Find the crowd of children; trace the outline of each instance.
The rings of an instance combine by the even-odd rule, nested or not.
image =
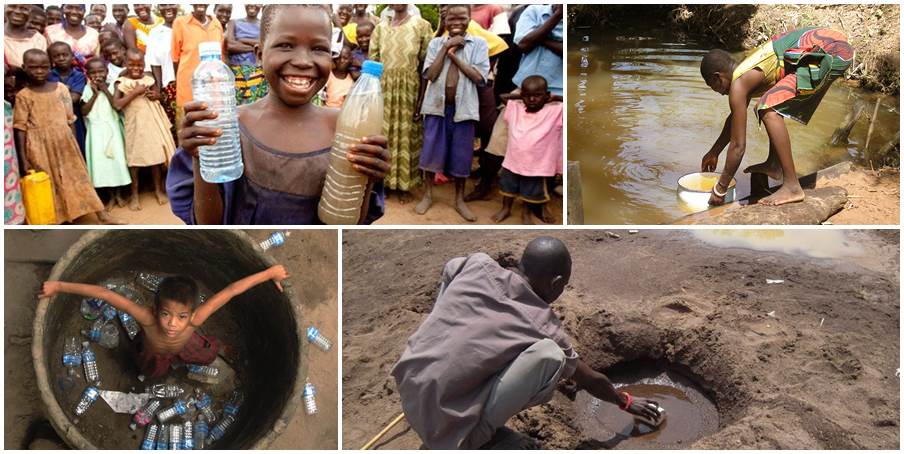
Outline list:
[[[524,5],[506,9],[498,5],[441,5],[437,27],[424,18],[416,5],[388,5],[380,11],[366,5],[276,5],[245,5],[245,17],[233,19],[231,5],[191,5],[186,12],[177,4],[111,5],[109,23],[107,5],[64,4],[60,7],[12,4],[5,6],[6,26],[4,33],[6,106],[13,114],[6,141],[5,223],[23,223],[19,178],[33,170],[50,176],[57,224],[71,222],[92,213],[102,222],[116,223],[109,211],[115,205],[140,211],[139,177],[149,175],[158,204],[170,203],[173,213],[187,223],[317,223],[316,202],[323,185],[336,113],[353,85],[365,59],[383,63],[384,135],[361,139],[348,156],[356,169],[374,181],[366,223],[381,217],[385,209],[384,189],[396,191],[403,202],[412,201],[412,191],[424,183],[424,194],[414,211],[423,215],[434,204],[433,186],[450,178],[455,179],[455,208],[466,221],[477,221],[466,202],[496,195],[491,189],[498,179],[505,205],[494,221],[506,218],[515,199],[525,202],[523,222],[531,222],[530,211],[546,222],[555,221],[545,205],[557,174],[561,174],[562,144],[562,6],[558,5]],[[217,116],[192,99],[191,76],[200,61],[199,43],[222,42],[224,60],[234,72],[246,175],[229,185],[210,185],[194,174],[198,146],[215,142],[218,132],[199,127],[195,122]],[[466,195],[467,178],[480,177],[475,190]],[[300,48],[311,65],[298,64]],[[481,168],[471,172],[476,151]],[[312,25],[303,30],[288,27],[295,23]],[[293,129],[294,123],[322,127]]]

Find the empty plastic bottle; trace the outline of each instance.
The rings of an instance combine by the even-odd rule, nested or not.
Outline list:
[[[81,301],[80,309],[83,317],[88,320],[95,320],[100,317],[102,312],[102,308],[105,303],[103,300],[95,298],[86,298]]]
[[[117,309],[108,303],[105,302],[102,307],[102,318],[106,321],[111,321],[116,318],[118,313]]]
[[[155,445],[155,450],[167,450],[169,447],[168,443],[169,439],[169,424],[160,424],[156,442]]]
[[[228,402],[224,406],[223,410],[223,414],[235,417],[237,417],[242,404],[244,400],[244,395],[239,391],[234,391],[232,396]]]
[[[166,422],[176,416],[180,416],[185,414],[188,410],[189,406],[191,402],[188,404],[184,401],[178,398],[172,405],[159,411],[157,414],[157,419],[161,422]]]
[[[303,391],[303,395],[305,410],[308,415],[313,415],[317,412],[317,408],[315,398],[316,391],[314,386],[310,382],[306,383]]]
[[[75,337],[68,337],[64,343],[63,362],[64,365],[67,369],[67,373],[69,376],[73,376],[77,375],[79,366],[81,366],[82,362],[81,354],[80,353],[78,339]]]
[[[174,384],[157,384],[146,387],[145,392],[157,397],[162,398],[170,399],[179,397],[185,392],[183,388]]]
[[[143,427],[152,422],[155,415],[162,405],[162,401],[155,399],[151,399],[134,414],[133,421],[130,425],[130,430],[135,430],[139,427]]]
[[[215,144],[199,147],[200,170],[203,180],[212,183],[224,183],[238,179],[243,173],[241,147],[236,109],[235,80],[233,73],[221,60],[221,42],[201,42],[198,47],[201,61],[192,75],[192,94],[195,102],[203,102],[207,104],[207,109],[218,114],[217,119],[200,121],[196,124],[202,127],[220,129],[222,133],[217,139]]]
[[[314,326],[310,326],[307,330],[307,337],[308,341],[324,351],[328,351],[331,347],[331,342],[325,337]]]
[[[235,417],[231,415],[225,415],[210,431],[209,435],[206,441],[206,444],[209,445],[215,442],[223,437],[227,431],[235,421]]]
[[[219,369],[215,367],[207,365],[187,364],[186,367],[189,373],[201,376],[214,377],[218,376],[219,372]]]
[[[209,433],[209,429],[207,420],[204,415],[199,415],[196,421],[194,428],[195,449],[203,450],[206,446],[206,441],[208,437]]]
[[[148,425],[140,448],[142,450],[154,450],[157,436],[160,428],[158,424],[154,423]]]
[[[76,416],[82,416],[90,407],[97,399],[99,395],[98,389],[93,386],[88,386],[84,391],[80,399],[75,408],[74,412]]]
[[[95,354],[87,341],[82,343],[83,348],[81,353],[82,357],[82,363],[84,367],[85,377],[89,384],[100,385],[100,376]]]
[[[347,156],[350,147],[359,142],[361,138],[381,134],[383,126],[383,99],[380,80],[383,69],[382,64],[374,61],[365,61],[361,69],[361,75],[345,99],[338,117],[335,134],[330,155],[330,163],[318,209],[319,220],[330,225],[351,225],[358,224],[364,199],[364,194],[369,178],[354,170]]]
[[[140,272],[136,274],[136,279],[138,283],[152,293],[156,293],[163,278],[162,276],[153,273],[147,272]]]
[[[177,450],[182,449],[183,439],[183,426],[180,424],[173,424],[169,426],[169,450]]]
[[[188,420],[183,423],[182,428],[182,441],[181,445],[179,449],[189,450],[193,450],[195,446],[193,430],[194,426],[191,420]]]
[[[140,330],[140,328],[136,320],[130,315],[124,311],[119,311],[119,319],[129,338],[130,339],[134,339],[137,335]]]
[[[269,238],[259,243],[260,248],[266,251],[266,250],[283,245],[288,237],[291,235],[291,231],[277,231],[272,234]]]

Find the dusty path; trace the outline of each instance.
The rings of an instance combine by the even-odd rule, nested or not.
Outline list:
[[[683,231],[644,231],[633,235],[619,230],[620,240],[590,230],[548,232],[565,240],[575,259],[572,281],[562,298],[554,305],[585,361],[600,370],[634,359],[661,359],[687,367],[715,402],[721,414],[718,431],[683,448],[710,449],[779,449],[898,448],[899,444],[899,286],[899,242],[897,231],[849,232],[842,250],[863,250],[863,257],[822,258],[710,245]],[[413,231],[379,232],[351,231],[344,235],[343,374],[343,448],[356,450],[401,412],[393,379],[387,374],[403,350],[406,339],[431,310],[442,265],[451,258],[480,250],[511,264],[536,231]],[[597,448],[602,445],[578,432],[574,404],[558,393],[551,403],[520,413],[508,426],[532,436],[546,449]],[[421,441],[403,422],[382,440],[381,449],[416,449]],[[767,285],[765,279],[784,279],[783,284]],[[837,249],[835,240],[825,248]]]
[[[4,342],[4,447],[8,449],[29,448],[30,431],[45,419],[38,394],[31,354],[32,326],[37,302],[34,296],[58,259],[85,231],[71,230],[39,231],[5,231]],[[271,250],[272,256],[285,265],[302,304],[306,322],[314,324],[329,338],[335,341],[338,337],[337,247],[336,231],[298,231],[280,248]],[[270,449],[336,449],[338,445],[338,385],[337,381],[338,359],[334,348],[328,354],[313,349],[308,371],[311,381],[317,385],[318,414],[313,417],[306,416],[301,402],[294,403],[298,407],[293,420],[271,445]],[[249,235],[258,240],[266,239],[272,232],[268,230],[245,230]],[[30,447],[57,450],[62,446],[43,442]]]

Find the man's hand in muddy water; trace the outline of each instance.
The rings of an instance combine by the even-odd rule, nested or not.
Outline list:
[[[660,404],[652,400],[641,398],[634,398],[630,406],[626,411],[632,414],[644,417],[651,420],[658,421],[662,416],[658,409]]]
[[[39,293],[38,298],[40,299],[53,297],[56,294],[60,292],[61,288],[61,283],[58,281],[47,281],[43,284],[41,293]]]

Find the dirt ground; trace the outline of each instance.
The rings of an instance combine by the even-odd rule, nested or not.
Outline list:
[[[590,366],[601,371],[632,360],[659,359],[686,370],[708,394],[720,412],[719,430],[682,448],[707,449],[899,449],[899,329],[899,231],[845,231],[843,241],[825,241],[826,252],[841,246],[861,253],[855,257],[816,258],[799,253],[764,252],[736,247],[717,247],[696,238],[690,231],[616,231],[619,239],[602,231],[422,231],[349,231],[343,237],[343,449],[359,449],[402,411],[390,370],[402,352],[407,338],[431,310],[442,265],[451,258],[482,250],[503,263],[514,263],[529,240],[544,233],[562,238],[570,248],[574,263],[571,283],[553,307],[573,339],[577,351]],[[607,446],[579,432],[574,404],[558,392],[550,403],[518,413],[507,425],[536,439],[544,449],[598,448]],[[421,441],[403,421],[377,444],[380,449],[417,449]],[[783,279],[781,284],[767,285],[765,279]]]
[[[836,178],[822,179],[817,182],[817,187],[838,186],[845,188],[848,194],[848,202],[840,212],[828,219],[830,224],[864,225],[897,225],[900,220],[900,174],[898,169],[890,168],[882,168],[875,171],[856,167],[853,171]]]
[[[30,230],[6,230],[5,237],[4,331],[6,335],[4,349],[4,433],[4,449],[58,449],[62,447],[48,440],[47,425],[38,393],[31,355],[32,327],[37,301],[34,297],[44,279],[48,277],[54,264],[85,231],[75,230],[34,231]],[[325,230],[295,231],[282,247],[270,251],[274,258],[285,265],[290,275],[290,281],[297,290],[305,316],[304,322],[316,325],[326,337],[335,341],[338,337],[338,292],[335,284],[338,280],[336,247],[338,238],[335,231]],[[270,449],[336,449],[338,445],[338,360],[336,351],[324,353],[312,348],[308,371],[310,380],[317,388],[318,414],[312,418],[305,414],[302,402],[293,403],[297,408],[294,419],[271,445]],[[255,240],[267,239],[272,230],[245,230]],[[31,444],[35,436],[46,438]]]

